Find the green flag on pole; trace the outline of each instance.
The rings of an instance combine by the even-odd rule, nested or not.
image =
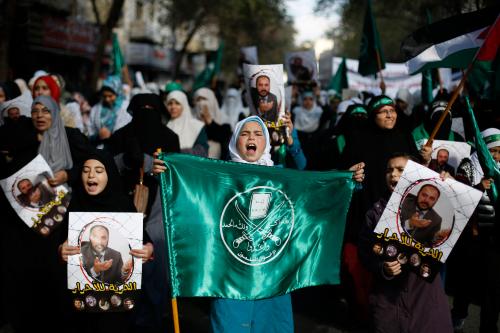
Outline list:
[[[111,58],[112,64],[111,71],[110,75],[117,75],[121,77],[122,76],[121,71],[124,65],[125,65],[125,61],[122,53],[120,47],[117,35],[116,33],[113,33],[112,40],[112,49]]]
[[[360,54],[359,59],[358,72],[364,76],[375,74],[380,70],[385,68],[385,61],[376,24],[372,11],[371,0],[367,0],[367,8],[364,20],[363,33],[361,40]]]
[[[346,63],[346,59],[342,57],[342,60],[338,67],[336,72],[334,76],[333,75],[331,79],[328,86],[328,89],[332,89],[334,90],[341,95],[343,89],[347,89],[348,87],[347,68]]]
[[[474,113],[469,101],[468,97],[466,97],[468,112],[473,129],[473,134],[477,156],[482,169],[484,173],[484,178],[492,178],[494,181],[491,187],[492,199],[495,203],[498,199],[498,188],[500,188],[500,171],[496,163],[491,155],[483,138],[481,134],[477,123],[475,118]]]
[[[214,79],[218,76],[221,70],[221,66],[224,46],[224,42],[221,41],[218,48],[216,52],[211,55],[204,70],[196,76],[195,81],[192,88],[193,92],[200,88],[205,87],[210,88]]]
[[[159,157],[166,162],[167,171],[161,175],[161,195],[172,285],[172,297],[210,296],[237,299],[259,299],[287,293],[299,288],[325,284],[338,284],[341,252],[346,216],[354,186],[351,172],[309,172],[208,159],[182,154],[163,154]]]

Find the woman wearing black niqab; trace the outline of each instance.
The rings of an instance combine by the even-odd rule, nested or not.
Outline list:
[[[149,189],[149,196],[147,212],[148,213],[155,198],[157,186],[157,180],[148,174],[152,169],[153,153],[159,148],[164,152],[180,152],[180,148],[178,136],[174,132],[164,125],[168,120],[168,113],[159,96],[155,94],[139,94],[134,96],[130,102],[128,109],[132,114],[132,121],[124,127],[115,132],[109,140],[109,151],[115,156],[115,160],[122,175],[124,180],[125,190],[131,193],[139,180],[140,172],[140,168],[144,167],[144,183]]]

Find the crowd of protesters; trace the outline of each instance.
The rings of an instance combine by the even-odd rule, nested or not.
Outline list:
[[[343,100],[342,92],[321,90],[318,84],[291,84],[282,123],[288,136],[279,146],[271,146],[266,124],[249,110],[246,87],[237,83],[222,91],[203,88],[188,93],[181,83],[171,82],[162,89],[131,89],[123,84],[119,76],[110,76],[103,80],[98,102],[93,107],[82,93],[66,91],[63,76],[38,70],[28,83],[21,79],[0,83],[0,179],[8,177],[41,153],[55,175],[49,180],[50,186],[65,185],[72,189],[72,199],[67,211],[134,212],[133,192],[142,168],[149,193],[144,223],[144,247],[131,254],[143,260],[143,281],[141,299],[132,315],[121,313],[90,314],[76,313],[68,301],[65,265],[69,255],[79,254],[81,249],[67,245],[68,223],[43,239],[24,224],[2,194],[2,229],[0,242],[2,257],[0,280],[2,291],[1,320],[18,332],[31,332],[35,329],[53,332],[137,332],[165,330],[165,317],[169,310],[168,285],[163,228],[157,177],[165,168],[156,158],[155,151],[183,153],[223,160],[317,171],[337,169],[354,171],[353,178],[362,184],[354,193],[347,219],[343,245],[341,294],[359,328],[379,332],[449,332],[461,330],[468,315],[468,307],[473,303],[481,305],[480,332],[496,332],[500,303],[500,247],[498,215],[498,201],[494,202],[490,192],[492,180],[485,178],[475,151],[455,169],[448,164],[446,152],[439,152],[436,159],[431,158],[432,149],[424,144],[443,113],[449,112],[434,139],[473,143],[462,97],[447,111],[446,107],[450,97],[445,90],[437,93],[432,104],[424,105],[405,89],[400,89],[394,99],[383,94],[381,88],[362,92]],[[374,229],[408,160],[412,160],[482,191],[484,195],[441,273],[430,283],[409,272],[403,272],[396,262],[381,261],[373,255],[370,244]],[[293,332],[293,315],[289,294],[261,303],[234,303],[217,299],[213,305],[211,320],[212,330],[218,332]],[[500,163],[500,137],[498,107],[473,98],[474,108],[487,146],[498,167]],[[258,138],[247,152],[237,145],[242,135]],[[453,118],[464,117],[464,131],[460,134],[452,130]],[[447,296],[453,296],[453,305],[449,305]]]

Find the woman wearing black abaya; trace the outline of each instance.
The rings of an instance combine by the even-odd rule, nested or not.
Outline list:
[[[321,157],[321,170],[329,170],[333,169],[338,165],[340,157],[345,147],[346,141],[350,141],[350,136],[363,131],[366,125],[368,116],[367,108],[365,105],[356,103],[348,106],[345,113],[334,128],[326,130],[320,134],[321,139],[320,140],[321,144],[316,146],[318,151],[317,155]]]
[[[56,320],[52,321],[47,319],[56,317],[60,314],[61,310],[57,295],[60,285],[64,282],[57,273],[58,269],[57,247],[62,227],[56,228],[48,237],[43,237],[32,230],[22,221],[3,197],[2,202],[2,230],[1,235],[2,273],[5,278],[2,290],[2,300],[6,305],[7,319],[17,332],[31,332],[35,330],[61,331],[62,327],[57,326],[62,323]],[[60,117],[60,111],[57,104],[51,97],[39,96],[34,100],[31,110],[33,125],[21,133],[28,141],[12,147],[12,160],[2,169],[0,178],[6,178],[24,166],[39,154],[43,156],[53,171],[54,177],[49,180],[50,185],[55,186],[71,182],[73,173],[73,164],[78,163],[84,151],[90,149],[84,136],[77,130],[65,128]],[[29,312],[29,321],[25,316]]]
[[[134,187],[139,181],[141,167],[144,167],[144,183],[149,189],[149,199],[146,214],[148,214],[154,201],[157,188],[157,184],[156,179],[148,175],[152,169],[153,153],[159,148],[164,152],[180,152],[180,148],[178,136],[171,130],[164,125],[168,120],[168,113],[159,96],[155,94],[139,94],[134,96],[130,102],[128,109],[132,114],[132,121],[124,127],[115,132],[109,140],[108,149],[115,156],[115,160],[122,176],[124,180],[125,190],[130,193],[133,191]]]
[[[365,173],[366,177],[363,183],[363,189],[354,193],[348,215],[344,241],[343,262],[348,278],[353,285],[357,295],[352,295],[358,308],[363,317],[358,319],[367,319],[368,315],[369,274],[362,266],[358,259],[357,250],[358,237],[366,212],[377,200],[388,195],[388,191],[385,182],[385,173],[387,161],[392,154],[399,152],[418,157],[419,153],[410,133],[404,133],[397,125],[397,114],[393,100],[387,96],[381,95],[372,98],[368,106],[368,120],[362,131],[359,130],[347,137],[344,150],[341,156],[339,170],[360,162],[365,162]],[[426,158],[430,160],[430,152],[427,152]]]
[[[173,131],[164,125],[168,122],[168,113],[159,96],[154,94],[138,94],[132,98],[129,107],[133,118],[130,124],[114,133],[110,141],[110,148],[119,164],[119,170],[124,174],[129,192],[138,181],[140,167],[144,164],[144,183],[149,189],[149,196],[146,213],[145,227],[150,236],[155,248],[155,260],[149,264],[143,267],[143,287],[144,291],[140,309],[138,309],[138,321],[140,326],[159,328],[163,331],[168,329],[163,319],[167,310],[170,301],[168,298],[167,263],[159,190],[156,178],[149,175],[152,168],[153,154],[157,148],[161,148],[163,152],[180,152],[179,138]]]
[[[113,159],[104,152],[100,151],[88,156],[83,164],[78,167],[81,178],[75,185],[72,200],[68,208],[68,212],[136,212],[135,208],[130,197],[124,192],[119,173]],[[64,302],[68,321],[68,332],[94,333],[133,332],[134,316],[129,312],[105,313],[85,313],[72,311],[71,298],[66,296],[71,295],[71,291],[65,290]],[[153,251],[153,245],[145,232],[143,250],[131,250],[131,254],[135,257],[140,258],[145,262],[151,258]],[[69,255],[74,255],[80,253],[79,247],[69,246],[65,240],[59,249],[62,260],[66,262]],[[61,270],[66,277],[66,266]],[[65,236],[67,235],[67,224]]]
[[[390,156],[396,152],[405,153],[414,156],[421,156],[411,135],[401,130],[397,124],[397,115],[394,102],[391,98],[383,95],[373,97],[368,106],[368,118],[366,126],[349,136],[345,143],[345,147],[340,160],[340,168],[347,167],[360,162],[365,162],[365,172],[366,176],[361,193],[363,198],[362,215],[379,199],[388,193],[384,181],[384,177],[387,161]]]

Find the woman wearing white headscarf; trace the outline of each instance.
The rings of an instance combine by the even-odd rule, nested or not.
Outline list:
[[[213,91],[207,88],[201,88],[195,91],[194,95],[195,113],[197,117],[205,123],[205,128],[207,133],[209,149],[208,150],[208,157],[219,159],[228,159],[227,146],[231,136],[231,128],[227,125],[223,125],[223,117],[221,111],[220,111],[218,102]]]
[[[213,333],[226,332],[244,333],[242,332],[267,333],[293,332],[293,317],[290,293],[284,295],[258,300],[239,300],[219,298],[213,301],[211,312],[211,328]],[[269,134],[263,121],[257,116],[251,116],[237,123],[235,130],[230,142],[229,148],[231,160],[236,162],[270,166],[274,165],[270,153],[271,148]]]
[[[249,115],[249,109],[244,107],[242,102],[241,93],[237,89],[233,88],[229,88],[226,93],[221,110],[223,121],[221,121],[225,124],[229,124],[234,132],[234,130],[236,125],[240,119]]]
[[[182,91],[172,91],[167,95],[166,102],[167,111],[171,117],[166,126],[179,136],[180,147],[182,152],[204,157],[207,157],[208,149],[207,136],[204,123],[194,118],[186,96]]]
[[[294,127],[297,131],[298,137],[307,160],[307,168],[313,170],[319,169],[319,157],[316,152],[319,139],[320,130],[323,128],[327,120],[324,116],[327,115],[323,108],[316,103],[316,99],[314,93],[311,91],[305,91],[302,95],[302,104],[293,108],[292,112],[294,117]]]

